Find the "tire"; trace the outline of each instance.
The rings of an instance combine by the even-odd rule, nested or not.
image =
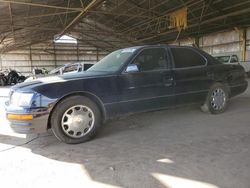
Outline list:
[[[86,97],[82,96],[73,96],[65,99],[58,104],[53,111],[51,117],[51,127],[54,134],[59,140],[69,144],[77,144],[85,142],[92,138],[96,135],[98,130],[101,125],[101,114],[100,110],[97,105],[93,101]]]
[[[227,87],[220,83],[217,83],[213,84],[209,91],[203,106],[201,106],[201,110],[204,112],[209,112],[212,114],[218,114],[222,113],[226,110],[229,98],[229,92]]]

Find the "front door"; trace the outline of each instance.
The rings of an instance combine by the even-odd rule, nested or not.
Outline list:
[[[152,48],[147,48],[140,51],[136,57],[132,60],[131,64],[136,64],[140,70],[137,72],[123,72],[118,78],[119,87],[121,92],[119,99],[121,113],[127,113],[132,112],[145,111],[153,109],[158,109],[174,105],[174,82],[172,72],[169,65],[166,50],[165,48],[157,47]]]

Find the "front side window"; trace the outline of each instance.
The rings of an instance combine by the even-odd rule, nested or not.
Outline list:
[[[206,60],[204,57],[194,50],[189,48],[176,47],[172,47],[171,50],[174,59],[175,67],[176,68],[184,68],[188,67],[203,66],[206,64]]]
[[[149,49],[145,49],[137,56],[133,62],[133,64],[137,64],[141,72],[142,71],[147,71],[164,69],[166,66],[166,53],[165,49],[161,48],[153,48]]]

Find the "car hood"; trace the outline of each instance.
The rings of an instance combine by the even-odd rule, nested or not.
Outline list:
[[[17,90],[23,88],[29,88],[34,86],[46,84],[53,83],[66,82],[70,80],[86,79],[89,78],[106,76],[112,74],[105,72],[93,72],[89,71],[91,72],[85,72],[75,73],[63,75],[59,75],[55,76],[56,75],[51,76],[47,76],[30,81],[21,83],[16,85],[12,87],[13,90]]]

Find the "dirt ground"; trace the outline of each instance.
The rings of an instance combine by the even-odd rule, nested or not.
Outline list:
[[[50,132],[39,135],[29,135],[26,139],[25,135],[21,135],[12,133],[5,118],[3,103],[5,98],[1,96],[0,112],[0,187],[7,187],[25,188],[34,187],[82,187],[87,188],[108,187],[113,188],[117,187],[132,188],[155,188],[159,187],[168,188],[250,188],[250,89],[245,93],[232,99],[226,112],[219,115],[212,115],[203,113],[196,107],[187,107],[162,111],[139,114],[112,121],[103,126],[98,136],[92,141],[77,145],[69,145],[59,142]]]

